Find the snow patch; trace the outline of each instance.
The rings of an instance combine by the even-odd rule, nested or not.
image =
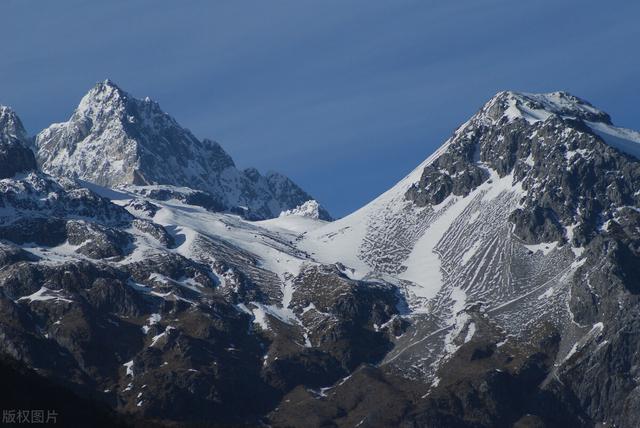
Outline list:
[[[602,138],[607,144],[623,152],[640,159],[640,132],[614,126],[598,122],[585,122],[591,128],[595,134]]]
[[[320,205],[317,201],[313,200],[308,200],[302,204],[292,209],[284,211],[282,211],[278,217],[297,216],[311,218],[317,220],[321,219],[321,209]]]
[[[473,322],[472,322],[468,325],[467,329],[467,333],[464,340],[464,343],[468,343],[473,337],[476,331],[476,324]]]
[[[123,364],[123,365],[126,369],[126,375],[129,376],[134,377],[134,373],[133,369],[134,361],[132,360],[130,361]]]
[[[256,302],[252,302],[251,305],[255,307],[251,311],[254,317],[254,322],[260,326],[265,331],[270,329],[267,315],[271,316],[287,324],[298,324],[299,322],[293,311],[287,308],[279,307],[271,305],[267,305]]]
[[[58,302],[64,302],[71,303],[71,300],[62,296],[63,290],[51,290],[43,286],[39,290],[32,294],[27,296],[20,297],[17,301],[26,301],[30,302],[39,301],[48,301],[52,300]]]
[[[529,244],[523,244],[524,247],[535,254],[535,253],[540,252],[545,256],[547,255],[557,247],[558,243],[559,242],[554,242],[550,243],[544,243],[528,245]]]
[[[472,258],[480,247],[481,243],[480,241],[477,241],[462,255],[461,262],[464,265]]]

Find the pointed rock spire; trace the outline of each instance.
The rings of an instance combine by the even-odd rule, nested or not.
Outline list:
[[[11,108],[4,106],[0,106],[0,179],[9,178],[14,176],[15,174],[35,170],[37,167],[33,152],[28,147],[28,141],[26,132],[21,121],[17,115]]]

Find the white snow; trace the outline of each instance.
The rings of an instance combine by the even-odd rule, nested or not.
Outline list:
[[[475,223],[475,222],[478,218],[480,214],[480,212],[479,211],[475,211],[470,215],[468,219],[468,223],[471,224]]]
[[[640,132],[610,125],[598,122],[586,122],[589,127],[609,145],[623,152],[640,159]]]
[[[266,311],[261,307],[257,307],[252,310],[252,313],[254,317],[254,322],[260,326],[264,331],[269,330],[269,326],[266,314]]]
[[[32,294],[27,296],[20,297],[17,301],[21,301],[25,300],[30,302],[39,301],[48,301],[53,300],[57,302],[73,302],[70,299],[63,297],[63,290],[51,290],[43,286],[39,290]]]
[[[566,117],[573,117],[579,114],[601,114],[601,111],[566,93],[560,92],[556,92],[539,94],[522,92],[516,92],[506,91],[508,105],[504,113],[504,117],[511,121],[520,118],[525,119],[528,123],[532,124],[546,120],[554,114]],[[503,94],[502,92],[498,97],[494,97],[493,102]]]
[[[494,309],[499,309],[516,301],[523,295],[514,295],[518,272],[502,271],[494,272],[491,268],[503,263],[515,241],[520,256],[522,249],[505,226],[499,235],[489,237],[497,228],[488,231],[487,225],[491,221],[483,207],[495,208],[497,213],[508,212],[523,191],[510,175],[501,178],[480,162],[476,163],[490,174],[489,179],[465,197],[452,195],[436,206],[418,207],[405,199],[406,191],[420,179],[424,168],[449,148],[452,138],[396,185],[365,206],[345,218],[332,222],[319,221],[319,207],[316,201],[310,201],[273,219],[251,223],[235,215],[216,213],[175,200],[152,202],[161,208],[151,220],[166,227],[176,240],[178,247],[169,249],[135,231],[135,251],[119,263],[124,264],[140,261],[157,252],[171,251],[209,266],[219,261],[226,262],[226,253],[211,250],[219,248],[250,260],[251,268],[270,272],[281,292],[275,304],[245,301],[236,305],[237,309],[253,316],[255,324],[265,331],[273,328],[273,319],[292,325],[302,324],[290,307],[295,290],[293,278],[307,265],[342,263],[347,267],[341,270],[350,278],[385,281],[396,285],[411,298],[409,316],[419,318],[428,313],[436,319],[440,339],[446,333],[445,350],[453,353],[461,343],[470,341],[477,332],[477,326],[464,311],[467,301],[472,303],[496,290],[503,294]],[[512,95],[505,114],[509,121],[524,117],[531,124],[547,119],[552,113],[566,107],[567,98],[560,94],[546,94],[542,96]],[[132,198],[145,199],[144,188],[159,189],[163,186],[130,186],[120,191],[103,190],[119,205],[126,205]],[[191,278],[169,278],[159,273],[152,273],[148,280],[167,285],[180,285],[198,293],[207,292]],[[81,257],[68,245],[42,251],[33,249],[50,261],[61,261]],[[617,128],[595,124],[598,131],[640,146],[640,134],[624,133]],[[386,270],[369,257],[370,242],[378,243],[381,236],[392,245],[375,247],[396,271]],[[168,292],[139,284],[129,284],[137,290],[167,299],[185,299]],[[548,283],[531,291],[541,302],[553,296],[555,284]],[[547,256],[557,247],[558,242],[523,246],[529,250]],[[215,273],[222,287],[230,286],[235,270],[228,266],[225,273]],[[38,293],[20,299],[48,300],[60,298],[43,287]],[[162,320],[159,314],[152,314],[142,328],[146,334]],[[438,245],[452,236],[463,236],[461,246]],[[165,331],[152,337],[149,346],[155,346],[174,327],[168,326]],[[522,102],[528,97],[551,108],[533,108]],[[457,270],[468,270],[468,282],[452,277]],[[408,333],[403,340],[411,342],[404,349],[422,342],[426,337],[409,338]],[[566,153],[569,160],[587,154],[579,149]],[[133,360],[125,364],[127,375],[133,376]],[[312,303],[301,312],[318,311]],[[109,165],[122,169],[124,164],[118,161]],[[466,123],[455,134],[466,133]],[[524,163],[534,164],[531,154]],[[312,346],[306,334],[304,346]],[[573,230],[569,226],[566,233],[571,237]],[[187,188],[171,188],[187,192]],[[234,172],[226,171],[230,179]],[[579,106],[589,111],[590,106]],[[573,249],[577,255],[581,249]]]
[[[439,216],[429,227],[414,247],[405,264],[407,268],[400,276],[400,278],[410,281],[414,284],[410,290],[418,297],[428,299],[433,298],[443,285],[440,258],[439,254],[435,251],[435,247],[452,223],[462,212],[469,201],[465,198],[450,196],[440,205]]]
[[[132,360],[130,361],[123,364],[123,365],[126,369],[126,375],[129,376],[134,377],[134,373],[133,369],[134,361]]]
[[[540,252],[545,256],[547,255],[557,247],[558,243],[559,242],[553,242],[549,243],[545,243],[526,245],[528,244],[523,244],[524,247],[535,254],[535,253]]]
[[[345,217],[310,231],[303,235],[303,239],[299,242],[298,247],[306,251],[317,261],[328,264],[333,264],[339,262],[354,270],[349,275],[355,279],[360,279],[370,272],[371,268],[359,257],[358,251],[367,234],[368,225],[382,214],[402,216],[402,210],[409,204],[404,197],[405,193],[414,183],[418,182],[425,167],[431,163],[447,150],[454,138],[451,138],[393,187],[360,209]],[[464,130],[467,122],[456,130],[456,135]]]
[[[164,332],[160,333],[161,334],[155,335],[152,339],[152,343],[148,346],[151,347],[155,346],[158,341],[162,338],[170,331],[173,329],[176,329],[172,326],[167,326],[167,327]]]
[[[510,174],[500,179],[495,171],[490,171],[491,176],[489,180],[477,188],[466,197],[459,197],[451,195],[440,204],[434,208],[439,215],[436,220],[432,222],[414,247],[410,255],[404,263],[407,267],[406,271],[399,275],[400,278],[410,281],[415,285],[409,289],[416,297],[429,299],[434,297],[443,285],[440,256],[435,249],[435,247],[452,224],[460,215],[477,194],[483,191],[483,200],[490,200],[494,199],[504,192],[521,192],[520,186],[512,186],[513,178]],[[473,255],[469,254],[469,258]]]
[[[154,325],[160,322],[162,318],[160,313],[155,313],[154,314],[150,314],[152,315],[148,318],[148,321],[149,325]]]
[[[451,299],[452,299],[454,303],[452,309],[452,318],[449,323],[453,323],[455,318],[459,312],[465,308],[467,297],[465,291],[458,287],[455,287],[452,291],[451,295]]]
[[[460,346],[454,343],[455,339],[460,335],[470,319],[469,315],[467,313],[463,312],[456,317],[455,322],[450,330],[446,335],[444,339],[444,347],[445,353],[449,355],[454,353],[458,350]],[[475,325],[473,330],[475,333]],[[469,341],[471,338],[469,336]],[[470,335],[473,336],[473,333]]]
[[[555,291],[553,287],[551,287],[542,294],[537,297],[538,300],[540,300],[548,298],[552,296],[554,296],[553,295]]]
[[[250,303],[255,307],[251,309],[251,311],[254,317],[254,322],[260,326],[264,330],[270,330],[267,314],[287,324],[295,324],[299,322],[293,311],[287,308],[272,306],[274,305],[266,305],[256,302]]]
[[[309,303],[304,309],[303,307],[302,314],[305,314],[311,310],[316,310],[315,304],[313,303]]]
[[[328,223],[327,221],[296,215],[289,215],[287,216],[281,216],[277,218],[255,222],[254,224],[264,227],[265,229],[277,231],[284,233],[292,233],[292,237],[296,237],[300,234],[317,229]]]
[[[564,357],[563,362],[569,360],[576,352],[587,344],[590,340],[594,338],[600,333],[601,333],[604,328],[604,324],[602,322],[598,322],[593,325],[589,332],[588,332],[579,340],[574,344],[566,356]]]
[[[314,200],[309,200],[291,210],[282,211],[278,217],[297,216],[305,217],[317,220],[320,219],[320,206],[318,202]]]
[[[158,324],[161,320],[161,314],[157,313],[153,313],[149,318],[148,317],[147,324],[142,327],[143,332],[146,334],[149,332],[151,326]]]
[[[468,343],[473,337],[475,333],[476,329],[476,326],[474,322],[471,322],[467,327],[467,333],[464,340],[464,343]]]
[[[157,103],[138,99],[123,91],[111,82],[102,82],[94,87],[84,96],[68,121],[52,125],[38,134],[35,141],[43,171],[61,176],[74,177],[112,187],[131,184],[139,176],[149,183],[156,182],[171,183],[205,191],[211,194],[227,208],[248,207],[250,211],[269,216],[276,216],[291,205],[285,201],[297,191],[296,186],[288,178],[276,173],[261,174],[238,170],[229,156],[218,143],[208,140],[198,141],[187,129],[183,128],[170,116],[161,110]],[[158,160],[157,162],[141,163],[141,153]],[[178,160],[178,153],[188,153]]]
[[[509,104],[507,109],[505,110],[504,115],[506,117],[511,121],[518,118],[523,118],[531,124],[541,121],[546,120],[550,115],[549,111],[529,108],[523,105],[517,106],[517,101],[515,97],[509,99]]]
[[[76,252],[84,244],[72,245],[66,242],[57,246],[51,247],[47,247],[30,244],[21,245],[23,249],[35,255],[39,258],[39,263],[47,265],[58,265],[73,260],[82,259],[86,259],[87,257]]]
[[[464,265],[472,258],[480,247],[481,243],[480,241],[476,241],[462,256],[461,259],[461,263]]]

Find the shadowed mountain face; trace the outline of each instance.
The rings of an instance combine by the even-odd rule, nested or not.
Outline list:
[[[191,188],[209,193],[224,209],[236,211],[251,219],[262,219],[276,217],[283,211],[294,208],[312,198],[285,176],[272,172],[263,177],[256,169],[238,170],[231,158],[218,143],[206,139],[201,141],[160,109],[159,105],[148,98],[140,101],[107,80],[91,89],[82,100],[68,122],[53,125],[39,133],[35,142],[38,160],[44,171],[55,175],[80,179],[106,187],[129,185],[170,185]]]
[[[27,166],[0,183],[0,350],[33,369],[48,382],[58,382],[118,412],[156,423],[220,425],[419,427],[570,426],[636,426],[640,424],[639,352],[640,240],[640,133],[615,127],[608,115],[581,99],[562,92],[547,94],[497,93],[432,155],[389,191],[351,215],[333,222],[316,202],[297,197],[297,188],[283,177],[236,170],[231,160],[216,143],[198,141],[150,102],[133,99],[107,81],[88,93],[69,122],[52,126],[37,136],[38,159],[50,176]],[[14,114],[0,133],[23,151],[27,140]],[[228,212],[248,200],[244,213],[263,213],[253,222]]]
[[[12,177],[17,173],[31,171],[36,169],[36,162],[32,151],[27,148],[28,140],[23,126],[17,115],[9,108],[4,106],[0,106],[0,178],[8,178]]]

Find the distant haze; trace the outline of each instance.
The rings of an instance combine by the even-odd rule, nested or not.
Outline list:
[[[516,2],[503,0],[439,2],[431,1],[317,1],[295,0],[253,1],[199,1],[133,0],[108,2],[9,0],[0,2],[4,39],[0,47],[0,104],[13,106],[32,135],[52,122],[67,120],[83,94],[95,83],[108,77],[137,97],[149,96],[199,137],[217,139],[241,167],[256,166],[260,171],[276,170],[291,177],[337,216],[345,215],[380,194],[415,167],[499,89],[535,92],[565,90],[588,100],[610,114],[617,125],[639,129],[640,61],[640,3],[628,1],[556,1]]]

